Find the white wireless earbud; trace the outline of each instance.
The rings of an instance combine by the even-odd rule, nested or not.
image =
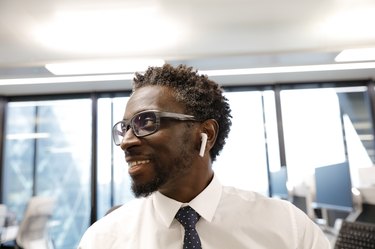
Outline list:
[[[199,154],[202,158],[204,156],[206,145],[208,137],[206,133],[201,133],[201,145]]]

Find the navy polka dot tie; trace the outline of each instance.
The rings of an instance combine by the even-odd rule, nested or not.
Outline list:
[[[201,242],[197,232],[195,228],[195,226],[198,221],[200,217],[200,215],[193,209],[189,206],[188,206],[181,208],[177,213],[175,217],[182,225],[183,226],[185,230],[184,241],[183,249],[201,249]]]

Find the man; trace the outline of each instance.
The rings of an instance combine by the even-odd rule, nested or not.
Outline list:
[[[79,249],[142,249],[179,249],[183,248],[228,249],[256,248],[283,249],[321,249],[330,248],[328,241],[320,229],[302,212],[288,202],[269,198],[256,193],[222,186],[212,168],[212,164],[223,147],[231,126],[230,107],[219,86],[205,76],[198,75],[193,69],[182,65],[175,67],[167,64],[162,67],[151,67],[143,74],[136,74],[132,94],[127,104],[123,120],[116,124],[113,129],[115,143],[124,151],[129,173],[132,179],[132,189],[137,199],[127,203],[95,223],[85,233],[80,243]],[[198,222],[185,229],[184,215],[178,210],[183,207],[190,213],[186,216]]]

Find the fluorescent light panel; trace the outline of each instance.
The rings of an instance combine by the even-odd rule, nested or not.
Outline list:
[[[215,70],[204,70],[198,71],[202,74],[205,74],[209,76],[223,76],[246,75],[255,75],[266,74],[289,73],[307,72],[330,71],[345,70],[364,69],[368,69],[375,68],[375,62],[365,62],[363,63],[327,64],[310,65],[294,66],[268,67],[256,68],[233,69]]]
[[[351,63],[329,64],[310,65],[294,66],[271,67],[253,68],[234,69],[212,70],[199,70],[199,74],[204,74],[208,76],[224,76],[247,75],[258,75],[269,74],[290,73],[311,72],[328,71],[350,70],[369,69],[375,69],[375,62],[362,62],[360,63]],[[0,79],[0,86],[12,85],[43,84],[61,83],[78,82],[112,81],[123,80],[132,80],[135,74],[131,73],[132,74],[117,74],[97,75],[75,76],[48,77],[40,78],[30,78],[8,79]]]
[[[360,48],[356,49],[350,49],[344,50],[335,57],[335,61],[338,62],[345,62],[364,61],[375,61],[375,48]]]
[[[116,59],[114,60],[106,60],[84,61],[46,64],[45,66],[47,70],[48,70],[55,75],[79,75],[100,74],[127,73],[131,73],[139,71],[144,71],[149,66],[162,66],[165,62],[161,59]]]
[[[19,85],[23,85],[44,84],[61,83],[82,82],[111,81],[128,80],[132,80],[135,74],[112,74],[114,75],[108,74],[110,75],[99,75],[79,76],[75,76],[53,77],[31,78],[26,78],[4,79],[0,79],[0,86]]]

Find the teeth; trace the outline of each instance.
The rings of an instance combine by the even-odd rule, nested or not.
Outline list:
[[[136,161],[130,162],[128,164],[129,169],[130,168],[137,165],[149,163],[151,161],[149,160],[144,160],[140,161]]]

